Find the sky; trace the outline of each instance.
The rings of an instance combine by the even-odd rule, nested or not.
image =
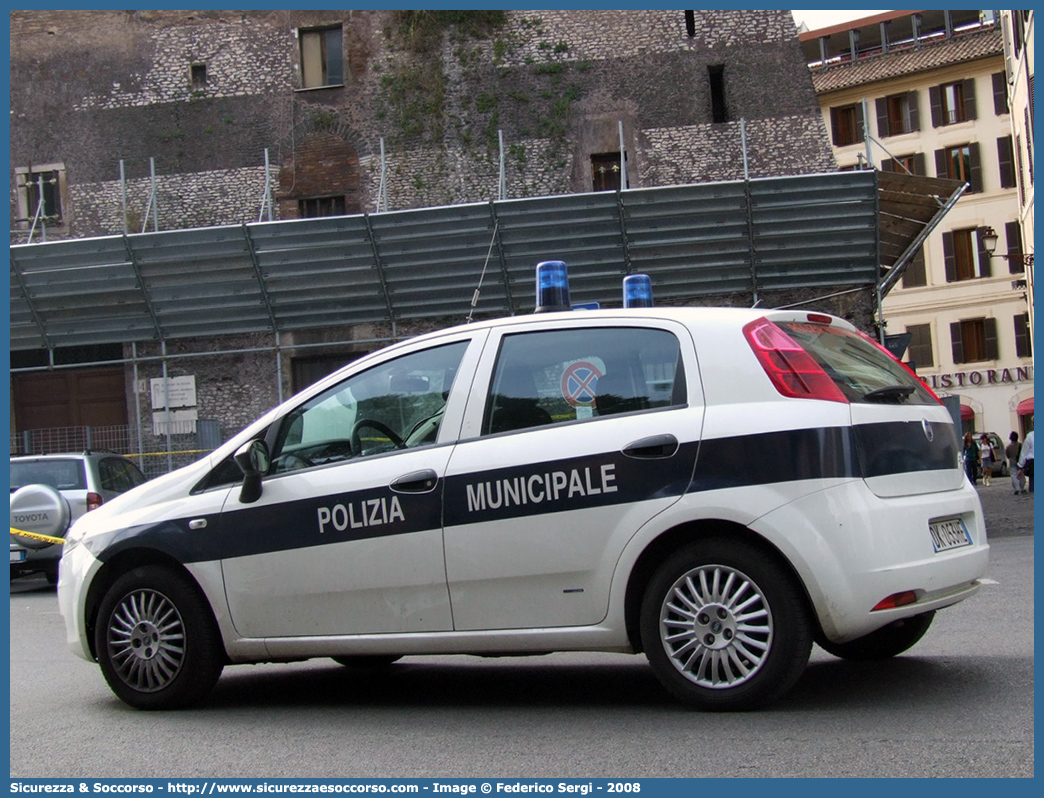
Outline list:
[[[797,24],[805,22],[809,30],[813,30],[881,13],[884,13],[879,10],[793,10],[792,13]]]

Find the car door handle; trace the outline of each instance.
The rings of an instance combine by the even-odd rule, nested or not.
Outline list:
[[[673,456],[678,451],[679,443],[676,437],[671,434],[660,434],[634,441],[623,448],[623,454],[634,459],[647,459],[668,458]]]
[[[393,491],[399,493],[425,493],[433,491],[437,485],[439,478],[437,473],[431,469],[424,469],[419,471],[410,473],[399,477],[392,482],[390,486]]]

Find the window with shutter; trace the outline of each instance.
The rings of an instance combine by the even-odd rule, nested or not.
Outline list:
[[[833,143],[837,146],[846,146],[858,143],[863,141],[863,119],[861,103],[831,108],[831,116]]]
[[[1010,274],[1017,274],[1025,271],[1025,266],[1022,241],[1021,228],[1019,222],[1015,221],[1005,223],[1006,251]]]
[[[905,331],[912,336],[908,348],[908,361],[914,368],[924,368],[934,366],[934,359],[932,347],[931,324],[908,325]]]
[[[1011,135],[997,138],[998,161],[999,163],[1000,183],[1002,188],[1015,188],[1017,185],[1015,170],[1013,142]]]
[[[1014,326],[1016,349],[1016,355],[1019,357],[1031,357],[1032,353],[1029,320],[1029,313],[1019,314],[1014,316]]]

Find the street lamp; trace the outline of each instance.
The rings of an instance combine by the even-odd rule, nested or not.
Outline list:
[[[988,257],[994,257],[999,237],[995,230],[990,226],[986,226],[979,229],[979,235],[981,243]],[[1022,253],[1012,253],[1005,255],[999,255],[999,257],[1022,264],[1028,268],[1033,268],[1033,253],[1024,254]]]

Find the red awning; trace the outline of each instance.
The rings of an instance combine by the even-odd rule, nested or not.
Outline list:
[[[974,410],[970,406],[962,404],[961,407],[961,420],[974,420]]]
[[[1033,396],[1020,402],[1017,407],[1017,414],[1021,416],[1030,415],[1034,415],[1034,401]]]

